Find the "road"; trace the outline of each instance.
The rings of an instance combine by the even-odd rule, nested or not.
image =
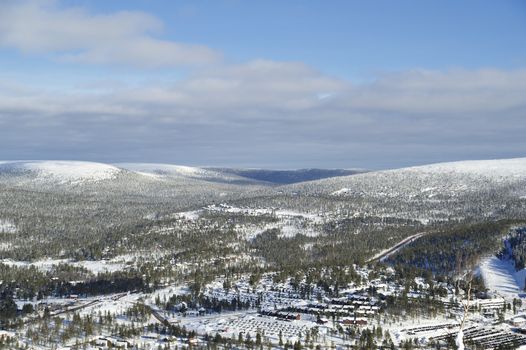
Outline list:
[[[120,293],[107,297],[103,297],[91,300],[84,303],[72,306],[67,306],[67,305],[60,309],[55,310],[50,313],[50,317],[54,317],[62,314],[79,311],[86,308],[94,306],[101,303],[105,301],[111,300],[116,301],[122,298],[128,294],[126,293]],[[37,321],[41,321],[41,315],[38,313],[32,317],[29,317],[23,321],[23,324],[28,324]]]
[[[410,236],[397,243],[397,244],[377,254],[373,257],[368,260],[367,259],[367,263],[371,262],[378,261],[382,262],[383,261],[393,254],[407,245],[411,243],[425,235],[429,233],[430,232],[421,232]]]

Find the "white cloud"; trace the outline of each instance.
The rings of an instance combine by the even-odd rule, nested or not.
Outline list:
[[[256,113],[264,119],[276,113],[285,119],[312,113],[325,112],[320,118],[330,119],[339,112],[350,118],[356,114],[368,115],[387,120],[395,115],[439,116],[437,120],[499,113],[509,110],[523,109],[526,104],[526,70],[504,71],[500,70],[454,71],[410,71],[384,76],[371,83],[354,86],[345,81],[327,76],[301,63],[255,60],[244,64],[219,67],[209,71],[202,71],[183,80],[161,85],[157,84],[128,87],[124,84],[116,84],[109,92],[92,83],[89,87],[94,93],[84,90],[60,95],[52,89],[41,90],[6,81],[0,81],[0,108],[14,110],[18,108],[50,114],[86,111],[119,115],[147,115],[155,119],[154,111],[166,117],[171,115],[175,120],[184,118],[184,111],[193,111],[213,120],[220,113],[223,119],[246,119],[251,117],[242,113],[249,111]]]
[[[219,53],[204,46],[181,43],[160,39],[154,36],[162,31],[163,24],[153,16],[140,12],[120,12],[109,14],[92,14],[81,8],[62,8],[54,1],[9,1],[0,3],[0,46],[18,49],[23,52],[52,54],[60,60],[94,64],[106,64],[121,63],[144,67],[167,67],[181,65],[197,65],[216,62],[221,58]]]
[[[486,69],[471,71],[458,69],[446,71],[415,70],[386,75],[371,84],[355,89],[348,100],[349,105],[355,108],[361,108],[412,113],[424,113],[428,112],[441,113],[464,113],[496,111],[502,111],[509,108],[524,107],[526,87],[526,70],[518,70],[510,71],[491,69]]]
[[[382,76],[372,83],[356,85],[327,76],[301,63],[257,60],[240,65],[226,66],[200,72],[184,80],[162,85],[157,84],[128,87],[117,84],[109,91],[92,86],[93,92],[79,91],[59,94],[55,91],[31,89],[7,82],[0,83],[0,158],[18,151],[30,140],[29,158],[36,158],[38,152],[48,152],[44,158],[51,158],[65,146],[74,154],[69,158],[84,158],[87,154],[93,160],[119,160],[174,161],[195,164],[267,164],[271,161],[282,167],[322,165],[375,167],[391,165],[395,162],[425,162],[454,159],[517,156],[526,149],[526,142],[523,136],[526,132],[526,71],[482,70],[412,71]]]

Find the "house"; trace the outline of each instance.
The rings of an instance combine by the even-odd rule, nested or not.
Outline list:
[[[526,317],[524,316],[516,316],[518,317],[514,317],[511,321],[512,325],[516,327],[525,327],[526,325]]]
[[[132,344],[124,339],[119,337],[111,336],[107,336],[109,337],[99,337],[99,338],[95,340],[95,345],[99,346],[116,348],[119,349],[127,349],[132,347]]]
[[[187,343],[190,345],[195,346],[199,345],[200,342],[198,338],[194,337],[187,339]]]
[[[358,325],[362,326],[363,325],[367,325],[368,322],[367,319],[363,318],[356,318],[352,319],[346,318],[342,320],[341,323],[345,325]]]
[[[328,320],[324,318],[318,318],[316,322],[318,324],[323,325],[328,323]]]
[[[157,333],[149,332],[151,333],[144,334],[140,337],[144,339],[156,340],[160,337],[159,336]]]

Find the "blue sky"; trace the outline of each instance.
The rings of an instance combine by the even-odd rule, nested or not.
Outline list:
[[[525,156],[526,107],[526,4],[522,1],[143,1],[86,1],[75,0],[7,1],[0,2],[0,159],[73,159],[112,162],[128,161],[176,163],[194,165],[270,167],[276,168],[327,167],[384,168],[451,160]]]

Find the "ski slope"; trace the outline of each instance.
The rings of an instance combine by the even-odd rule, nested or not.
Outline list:
[[[512,261],[507,259],[502,260],[494,256],[483,258],[479,266],[479,271],[483,279],[486,286],[490,292],[493,292],[507,299],[518,298],[524,289],[526,274],[526,269],[516,271]]]

